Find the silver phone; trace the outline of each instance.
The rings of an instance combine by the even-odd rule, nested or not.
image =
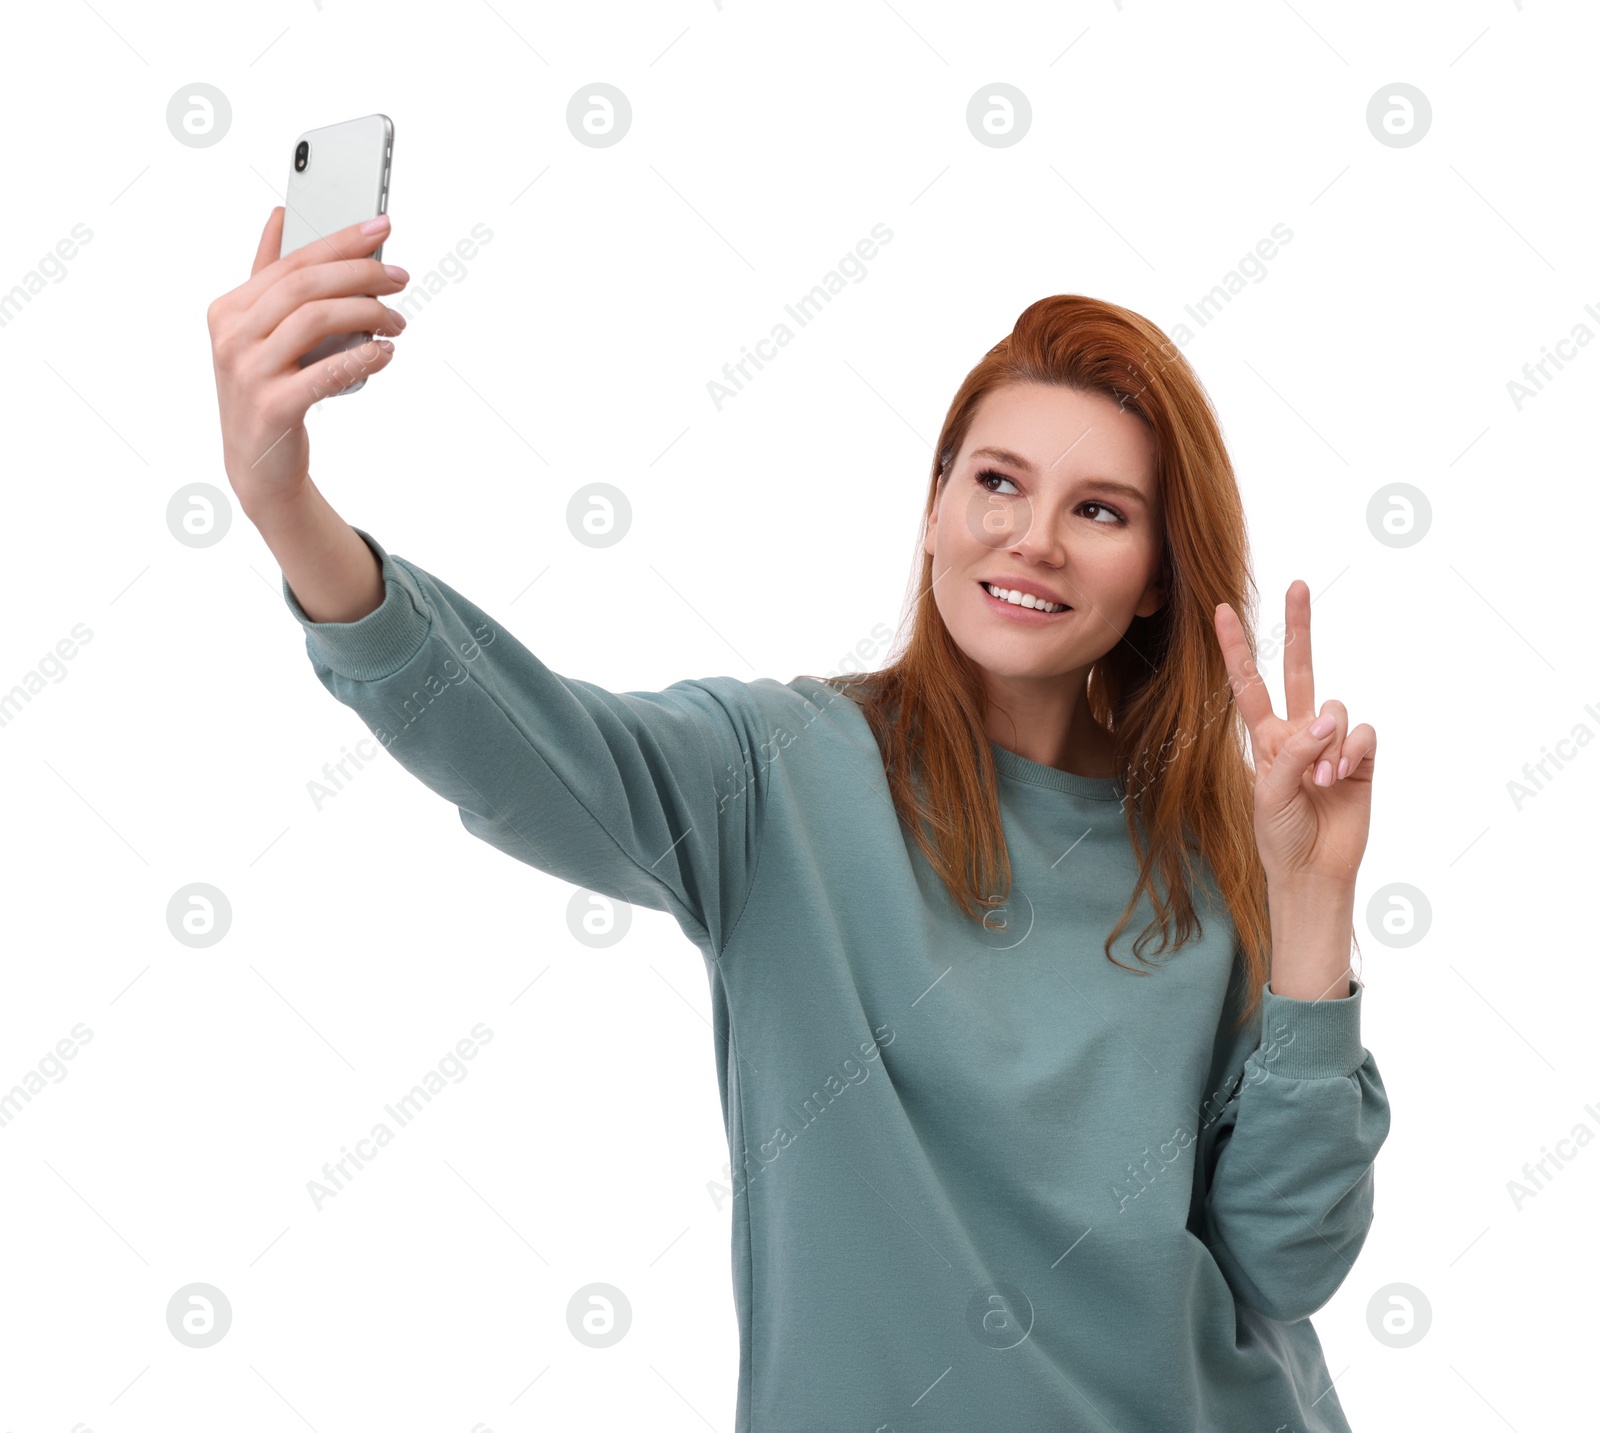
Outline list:
[[[334,232],[386,212],[394,136],[393,122],[384,114],[375,114],[304,132],[296,141],[285,199],[285,212],[280,256],[321,241]],[[372,340],[372,331],[330,335],[298,360],[302,368]],[[359,390],[366,381],[365,377],[337,392],[347,393]],[[372,257],[382,258],[381,243]],[[335,257],[330,246],[327,257]]]

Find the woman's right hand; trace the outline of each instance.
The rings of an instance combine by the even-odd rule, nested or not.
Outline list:
[[[373,341],[302,369],[297,360],[329,335],[370,330],[375,336],[399,334],[406,319],[373,295],[395,294],[410,280],[405,270],[370,257],[388,235],[388,225],[368,235],[355,224],[279,258],[285,210],[279,205],[267,219],[249,280],[210,303],[207,311],[222,428],[225,469],[245,514],[302,491],[309,482],[309,443],[303,417],[312,404],[387,366],[394,352]]]

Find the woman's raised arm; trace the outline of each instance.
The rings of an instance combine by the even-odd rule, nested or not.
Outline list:
[[[389,362],[394,346],[380,339],[301,369],[299,359],[325,338],[341,332],[399,333],[406,320],[375,295],[397,292],[409,280],[405,270],[370,257],[389,231],[387,216],[338,231],[280,258],[284,210],[278,206],[268,217],[248,281],[212,302],[207,311],[222,431],[225,469],[243,511],[258,528],[308,615],[318,621],[353,621],[376,609],[384,594],[376,562],[356,532],[337,515],[311,481],[305,414],[320,398],[333,395]]]
[[[783,744],[783,719],[805,700],[771,679],[749,684],[727,676],[677,682],[662,692],[616,692],[554,672],[482,609],[422,568],[392,557],[368,534],[342,520],[311,481],[304,416],[313,403],[387,364],[393,349],[367,344],[302,369],[297,360],[325,337],[346,331],[399,332],[405,320],[374,296],[404,287],[406,272],[369,257],[388,227],[353,226],[280,258],[283,210],[275,209],[264,230],[249,281],[213,302],[208,311],[228,476],[241,505],[281,565],[284,601],[303,628],[314,673],[331,694],[358,714],[389,753],[430,788],[456,805],[467,831],[517,859],[598,893],[670,913],[708,954],[719,955],[735,929],[753,881],[771,780],[758,753]]]

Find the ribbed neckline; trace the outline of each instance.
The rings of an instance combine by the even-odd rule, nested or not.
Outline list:
[[[991,740],[990,744],[997,771],[1001,775],[1032,784],[1094,800],[1111,801],[1121,800],[1123,789],[1117,778],[1093,778],[1068,772],[1033,761],[1003,747]]]
[[[1122,801],[1126,790],[1117,778],[1093,778],[1063,771],[1025,758],[990,740],[990,745],[997,772],[1002,777],[1096,801]],[[802,675],[792,679],[791,686],[804,682],[812,686],[819,686],[837,695],[829,685],[817,678]],[[867,725],[865,716],[857,702],[850,701],[845,704],[865,729]]]

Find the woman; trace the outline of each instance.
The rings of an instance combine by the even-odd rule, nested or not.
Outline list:
[[[1189,366],[1149,321],[1113,305],[1065,295],[1034,303],[961,385],[938,439],[910,642],[887,669],[847,679],[682,680],[663,691],[616,693],[554,672],[467,597],[339,519],[310,482],[303,414],[315,397],[387,364],[393,346],[301,372],[296,357],[340,330],[399,331],[379,295],[403,288],[405,274],[365,259],[387,229],[330,236],[342,259],[278,255],[282,210],[273,211],[249,280],[210,309],[228,477],[276,557],[317,678],[417,777],[458,806],[467,830],[511,856],[591,891],[671,913],[706,958],[732,1175],[739,1430],[1348,1429],[1309,1317],[1334,1294],[1360,1250],[1373,1216],[1373,1161],[1389,1130],[1387,1096],[1359,1033],[1360,988],[1348,965],[1356,872],[1367,838],[1375,732],[1313,696],[1307,587],[1295,582],[1287,597],[1286,719],[1274,715],[1237,613],[1249,581],[1242,507],[1214,416]]]

